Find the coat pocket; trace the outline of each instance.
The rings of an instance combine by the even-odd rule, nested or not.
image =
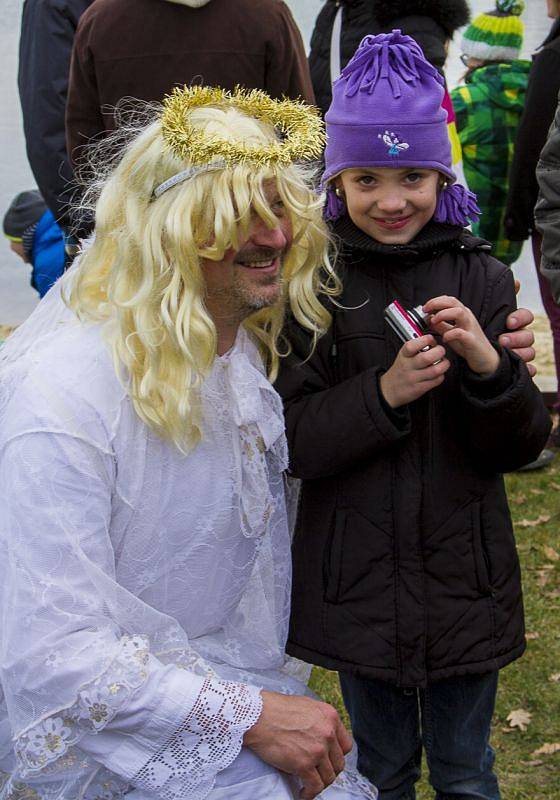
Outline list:
[[[391,593],[393,585],[393,541],[391,536],[384,532],[359,512],[350,508],[336,509],[332,532],[323,555],[323,574],[324,598],[326,602],[339,604],[344,603],[355,604],[377,602],[381,603],[381,595],[388,597]]]
[[[490,562],[487,550],[485,544],[481,518],[481,506],[480,502],[474,502],[471,507],[472,527],[472,538],[473,552],[477,581],[478,587],[481,593],[485,595],[492,595],[492,590]]]
[[[323,570],[325,593],[325,602],[337,603],[339,597],[341,580],[345,533],[347,524],[347,514],[345,510],[337,509],[335,513],[334,524],[324,555]]]

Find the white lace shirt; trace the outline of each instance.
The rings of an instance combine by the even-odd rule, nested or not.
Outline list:
[[[2,595],[0,674],[0,800],[110,800],[131,792],[130,797],[202,800],[241,762],[243,774],[274,772],[242,747],[242,735],[260,717],[262,688],[301,694],[306,690],[284,652],[289,610],[290,550],[283,471],[288,466],[281,403],[265,376],[257,349],[242,330],[232,351],[217,359],[203,387],[203,441],[187,456],[149,430],[137,416],[104,345],[99,326],[79,324],[72,319],[42,339],[4,373],[4,408],[0,402],[0,584]],[[357,775],[346,777],[347,792],[336,797],[374,797]],[[225,791],[224,797],[252,796]]]

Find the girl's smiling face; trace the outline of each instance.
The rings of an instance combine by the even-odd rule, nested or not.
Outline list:
[[[334,181],[338,190],[343,196],[350,217],[356,226],[378,242],[385,244],[406,244],[413,240],[419,232],[434,215],[437,204],[439,186],[443,178],[436,170],[420,168],[390,168],[365,167],[344,170]]]

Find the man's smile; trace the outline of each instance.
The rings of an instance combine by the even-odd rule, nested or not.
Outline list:
[[[239,253],[234,262],[237,265],[252,270],[263,272],[268,274],[273,273],[279,270],[281,265],[281,256],[284,254],[280,251],[275,251],[277,252],[264,254],[263,253],[247,254]]]

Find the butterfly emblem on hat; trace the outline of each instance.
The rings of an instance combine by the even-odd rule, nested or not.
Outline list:
[[[393,132],[386,130],[383,135],[379,134],[378,138],[383,140],[384,144],[388,147],[388,155],[393,156],[399,156],[401,151],[408,150],[409,148],[409,144],[405,142],[401,142],[398,136]]]

